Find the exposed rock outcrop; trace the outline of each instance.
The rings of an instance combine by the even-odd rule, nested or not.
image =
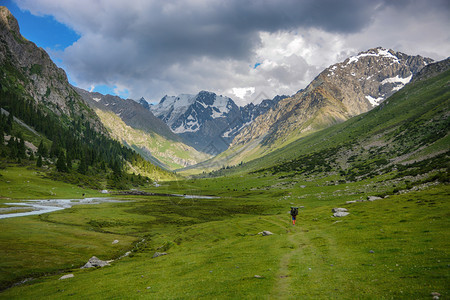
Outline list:
[[[21,35],[18,23],[16,19],[6,7],[0,6],[0,72],[2,88],[24,91],[32,99],[38,103],[42,103],[51,110],[58,115],[65,115],[71,117],[83,115],[97,131],[106,132],[100,121],[92,110],[88,109],[85,103],[68,82],[66,74],[62,69],[56,66],[45,51],[26,39]]]
[[[110,264],[106,261],[103,261],[99,259],[95,256],[94,256],[89,259],[89,261],[80,269],[88,268],[99,267],[103,267]]]

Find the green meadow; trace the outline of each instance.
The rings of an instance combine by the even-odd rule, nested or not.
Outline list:
[[[450,223],[449,186],[439,184],[414,191],[393,181],[378,179],[335,185],[323,178],[312,181],[253,174],[253,175],[165,182],[159,188],[148,186],[143,190],[149,192],[215,196],[209,199],[166,196],[114,196],[124,202],[93,205],[81,205],[52,213],[0,220],[0,247],[2,254],[0,262],[1,299],[206,299],[295,299],[427,299],[435,291],[446,297],[449,293],[449,274],[450,266],[448,230]],[[19,169],[1,170],[2,202],[35,197],[50,197],[46,192],[50,186],[57,195],[51,198],[78,197],[82,192],[92,196],[96,193],[45,179],[30,171],[18,176]],[[114,260],[109,266],[93,269],[80,269],[92,255],[104,260]],[[296,226],[292,225],[288,211],[292,205],[301,206]],[[351,214],[343,218],[331,217],[333,207],[346,207]],[[390,195],[384,199],[346,204],[349,200],[362,200],[375,195]],[[7,201],[7,185],[18,196]],[[73,274],[73,278],[58,280],[62,275]],[[274,234],[266,236],[257,234],[265,230]],[[156,251],[168,254],[152,258]],[[131,255],[117,259],[130,250]],[[392,194],[393,189],[400,189],[400,193]],[[26,177],[14,182],[16,177]],[[13,286],[26,279],[25,283]]]

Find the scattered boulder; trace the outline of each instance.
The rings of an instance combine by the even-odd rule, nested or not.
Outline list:
[[[337,212],[332,215],[335,217],[344,217],[350,214],[347,212]]]
[[[165,252],[155,252],[153,256],[151,257],[154,258],[161,256],[166,255],[168,254]]]
[[[350,204],[358,202],[356,200],[352,200],[350,201],[346,201],[346,204]]]
[[[333,213],[342,212],[347,212],[349,211],[345,208],[333,208],[332,211]]]
[[[440,293],[436,292],[432,292],[431,295],[433,298],[431,298],[436,300],[440,299],[441,295]]]
[[[66,275],[65,275],[59,278],[59,280],[65,280],[63,279],[73,278],[74,276],[74,274],[68,274]]]
[[[345,208],[333,208],[332,210],[333,214],[334,212],[333,217],[343,217],[348,215],[349,213],[347,209]]]
[[[369,201],[374,201],[383,199],[383,198],[376,196],[368,196],[367,199]]]
[[[265,278],[263,276],[259,275],[254,275],[254,278]]]
[[[274,235],[273,234],[273,233],[269,231],[261,231],[263,232],[259,232],[258,234],[262,234],[262,236]]]
[[[119,240],[115,240],[111,243],[114,244],[120,243],[119,242]]]
[[[89,259],[89,260],[81,269],[87,268],[98,267],[103,267],[110,264],[106,261],[103,261],[99,259],[95,256],[94,256]]]

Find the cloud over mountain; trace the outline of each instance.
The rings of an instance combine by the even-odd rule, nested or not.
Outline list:
[[[254,1],[230,0],[224,1],[176,0],[172,1],[114,0],[81,1],[77,0],[51,1],[16,0],[20,7],[38,15],[51,15],[80,34],[80,39],[62,52],[55,54],[60,57],[70,75],[81,87],[88,88],[92,85],[103,84],[129,89],[131,97],[158,100],[165,94],[192,93],[205,89],[233,96],[232,88],[255,87],[255,93],[247,96],[247,100],[254,99],[261,91],[271,98],[274,93],[283,94],[292,93],[305,85],[326,66],[348,55],[378,45],[404,51],[442,58],[450,51],[448,32],[449,1],[434,1],[426,6],[420,1],[371,1],[349,0],[340,1],[328,0],[304,0]],[[410,25],[421,22],[419,33],[404,25]],[[369,40],[366,33],[378,33],[374,40]],[[420,45],[421,40],[427,40],[427,46]],[[435,51],[437,42],[441,48]],[[385,31],[389,25],[392,31]]]

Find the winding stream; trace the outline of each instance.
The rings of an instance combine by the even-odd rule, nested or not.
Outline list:
[[[75,205],[86,204],[98,204],[108,202],[121,202],[123,201],[106,198],[86,198],[82,199],[63,199],[31,200],[27,200],[23,202],[17,203],[6,203],[4,204],[14,206],[7,208],[0,208],[0,212],[5,212],[9,210],[16,210],[26,208],[32,209],[32,211],[23,212],[6,214],[0,214],[0,219],[33,215],[48,213],[69,208]]]
[[[108,198],[85,198],[83,199],[54,199],[32,200],[24,200],[23,202],[11,203],[4,203],[4,204],[13,206],[6,208],[0,208],[0,219],[18,217],[48,213],[69,208],[75,205],[87,204],[114,203],[124,202],[124,201]],[[166,196],[182,197],[189,199],[213,199],[218,197],[209,196],[191,195],[167,194]],[[21,212],[15,213],[4,213],[8,211],[24,209],[32,209],[32,211]]]

